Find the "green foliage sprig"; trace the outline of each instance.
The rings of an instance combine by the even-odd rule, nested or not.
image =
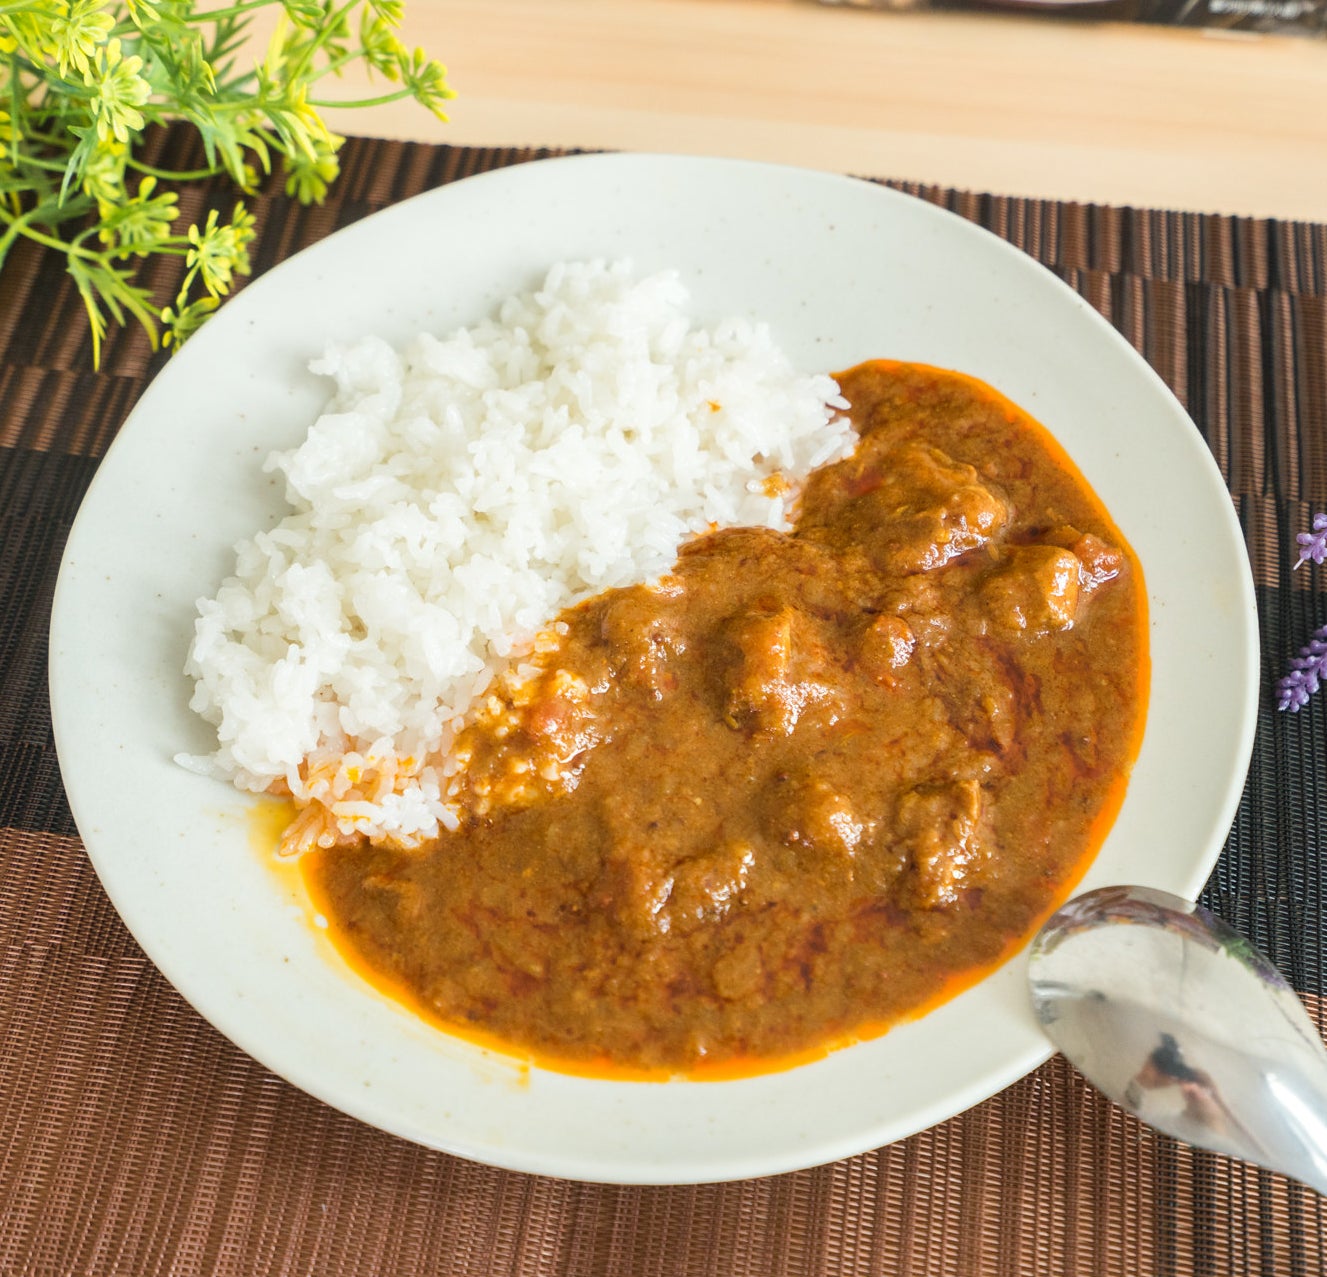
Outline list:
[[[287,193],[306,203],[322,201],[337,174],[341,137],[329,130],[319,113],[323,108],[373,106],[411,97],[444,120],[442,103],[451,96],[443,66],[399,40],[403,0],[218,0],[208,9],[190,0],[0,0],[0,269],[20,236],[62,253],[88,312],[96,362],[110,322],[139,321],[154,344],[178,345],[211,313],[239,275],[248,274],[254,220],[240,201],[225,224],[212,210],[203,224],[177,233],[178,195],[170,184],[226,174],[250,195],[279,158]],[[206,167],[190,171],[160,169],[140,159],[143,129],[173,120],[188,121],[200,134]],[[388,82],[382,94],[355,102],[319,98],[317,84],[357,61]],[[141,260],[157,253],[184,257],[184,281],[172,302],[162,306],[136,278]],[[236,65],[259,10],[279,10],[263,61],[257,67]]]

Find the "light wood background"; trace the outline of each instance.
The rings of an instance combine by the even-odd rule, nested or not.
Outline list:
[[[329,123],[340,131],[461,143],[609,147],[742,156],[1010,194],[1327,220],[1327,40],[1308,37],[1232,35],[1121,24],[1068,22],[1011,15],[897,14],[821,6],[810,0],[406,0],[406,37],[446,63],[459,96],[445,126],[412,104],[330,114]],[[362,87],[349,79],[339,90],[354,95]]]

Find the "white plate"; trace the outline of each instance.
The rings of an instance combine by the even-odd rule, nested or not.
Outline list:
[[[919,1021],[792,1071],[730,1082],[620,1083],[528,1070],[429,1028],[340,969],[253,848],[242,797],[174,766],[173,753],[209,749],[208,730],[190,716],[182,669],[197,597],[212,593],[231,566],[231,543],[280,516],[280,488],[259,466],[271,448],[292,446],[320,409],[327,387],[305,370],[327,341],[376,332],[394,340],[475,320],[559,259],[630,256],[640,268],[679,267],[703,319],[736,312],[769,319],[786,350],[805,369],[834,370],[879,355],[958,369],[990,382],[1053,430],[1103,499],[1143,563],[1151,606],[1153,677],[1148,727],[1121,816],[1083,886],[1141,882],[1192,896],[1205,881],[1231,821],[1251,747],[1256,695],[1256,625],[1249,565],[1227,493],[1198,432],[1154,373],[1085,302],[1022,253],[956,217],[882,187],[824,174],[722,160],[603,155],[526,164],[451,184],[362,221],[279,265],[230,302],[151,384],[100,467],[68,543],[51,620],[51,697],[61,766],[75,819],[106,890],[143,948],[186,998],[225,1035],[281,1076],[351,1115],[412,1140],[506,1168],[601,1181],[672,1183],[747,1177],[817,1164],[893,1141],[951,1116],[1004,1087],[1050,1054],[1028,1011],[1022,957]]]

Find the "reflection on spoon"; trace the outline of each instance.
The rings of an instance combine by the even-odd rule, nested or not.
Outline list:
[[[1030,951],[1028,978],[1034,1011],[1051,1041],[1109,1098],[1157,1129],[1192,1144],[1236,1156],[1289,1175],[1327,1194],[1327,1050],[1295,993],[1252,943],[1201,907],[1165,892],[1139,887],[1110,887],[1086,893],[1065,904],[1041,929]]]

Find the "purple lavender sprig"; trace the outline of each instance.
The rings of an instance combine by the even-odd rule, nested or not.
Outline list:
[[[1313,518],[1312,531],[1298,534],[1296,540],[1300,547],[1294,569],[1298,568],[1311,559],[1316,564],[1323,565],[1327,555],[1327,513],[1319,513]]]
[[[1320,681],[1327,680],[1327,624],[1316,630],[1308,643],[1290,663],[1290,672],[1278,682],[1278,709],[1282,711],[1298,712],[1319,689]]]
[[[1290,671],[1277,683],[1278,709],[1282,711],[1298,712],[1319,689],[1322,682],[1327,680],[1327,624],[1314,632],[1309,641],[1290,662]],[[1311,530],[1297,535],[1298,556],[1293,568],[1297,569],[1310,560],[1321,567],[1327,559],[1327,513],[1318,513],[1313,517]]]

